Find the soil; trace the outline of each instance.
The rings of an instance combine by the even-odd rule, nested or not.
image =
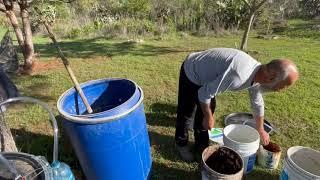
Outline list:
[[[50,59],[52,60],[44,61],[34,61],[33,65],[32,66],[32,73],[37,73],[47,71],[49,70],[63,67],[63,62],[62,64],[61,60],[57,59]]]
[[[265,150],[276,153],[281,151],[281,149],[279,145],[271,142],[266,146],[263,146]]]
[[[238,172],[242,169],[242,165],[241,158],[235,153],[227,148],[221,147],[216,151],[207,159],[205,163],[213,170],[221,174],[225,174],[227,175],[234,174]]]

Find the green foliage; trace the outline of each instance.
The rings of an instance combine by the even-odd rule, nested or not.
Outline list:
[[[0,16],[0,26],[4,26],[3,27],[8,25],[7,20],[8,19],[4,16]]]
[[[160,36],[178,31],[183,31],[201,35],[224,34],[229,31],[233,33],[245,28],[248,20],[249,8],[243,0],[78,0],[68,4],[55,1],[49,1],[41,4],[39,0],[36,5],[50,16],[55,12],[56,26],[60,33],[69,37],[81,37],[86,34],[94,35],[98,36],[103,34],[118,35],[135,34],[139,35],[147,33]],[[286,17],[298,12],[300,10],[304,12],[308,6],[302,8],[302,2],[311,2],[311,0],[289,0],[278,0],[271,3],[266,3],[257,14],[255,18],[253,28],[256,28],[265,33],[271,33],[271,29],[282,30],[277,26],[273,26],[274,22],[282,21]],[[254,3],[258,4],[262,0],[248,0],[249,5]]]

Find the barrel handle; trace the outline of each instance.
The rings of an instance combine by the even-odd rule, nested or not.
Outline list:
[[[49,113],[52,124],[53,130],[53,136],[54,140],[53,149],[53,162],[59,161],[58,160],[58,127],[56,119],[50,107],[45,103],[41,101],[34,98],[29,97],[25,97],[21,96],[22,97],[16,97],[10,98],[0,103],[0,107],[4,106],[3,105],[15,102],[19,102],[32,103],[40,105],[43,108]],[[3,113],[2,108],[0,108],[0,113],[1,111],[2,116],[4,116],[4,111]]]

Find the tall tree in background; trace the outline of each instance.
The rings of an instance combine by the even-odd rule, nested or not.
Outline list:
[[[27,0],[0,0],[0,11],[4,13],[9,20],[15,32],[19,46],[20,46],[24,58],[24,62],[23,69],[26,70],[30,70],[32,66],[34,55],[34,48],[32,40],[32,33],[30,23],[29,12],[28,10],[29,4]],[[21,14],[20,15],[22,24],[22,29],[20,26],[17,18],[15,14],[15,10],[16,11]]]
[[[267,1],[271,2],[271,0],[250,0],[252,1],[247,0],[243,0],[241,1],[245,2],[249,9],[249,20],[247,26],[243,35],[242,42],[240,48],[242,50],[246,50],[247,48],[248,38],[251,27],[255,16],[258,11]]]

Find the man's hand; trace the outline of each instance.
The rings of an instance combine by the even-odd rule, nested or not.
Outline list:
[[[210,116],[204,116],[202,123],[203,128],[206,130],[211,130],[214,126],[214,119],[213,115],[208,115]]]
[[[259,131],[260,138],[263,144],[264,145],[268,145],[270,141],[270,139],[269,135],[264,129],[264,117],[262,116],[258,116],[254,119],[256,119],[257,127],[258,133]]]
[[[270,139],[269,135],[265,130],[261,129],[262,130],[258,130],[260,137],[261,140],[264,146],[268,145],[270,141]]]

